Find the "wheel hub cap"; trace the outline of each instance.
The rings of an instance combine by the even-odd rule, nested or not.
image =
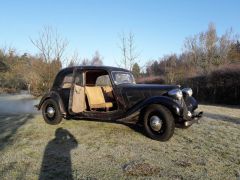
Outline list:
[[[150,124],[151,128],[155,131],[160,131],[160,130],[162,126],[162,120],[157,116],[152,116],[150,119]]]
[[[47,109],[47,113],[48,117],[52,118],[54,116],[55,112],[54,108],[52,107],[48,107]]]

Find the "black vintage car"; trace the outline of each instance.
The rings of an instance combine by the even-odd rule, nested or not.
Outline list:
[[[130,123],[137,123],[143,126],[147,135],[151,138],[162,141],[166,141],[171,138],[174,132],[175,126],[184,127],[188,127],[199,120],[203,112],[197,114],[193,111],[197,110],[198,104],[192,96],[192,91],[190,88],[180,89],[180,86],[174,85],[162,85],[136,84],[133,76],[131,72],[121,68],[102,66],[78,66],[63,69],[58,73],[51,89],[48,93],[43,96],[40,102],[37,106],[38,110],[42,109],[42,114],[46,122],[53,125],[61,122],[62,118],[69,119],[84,119],[106,121],[110,121]]]

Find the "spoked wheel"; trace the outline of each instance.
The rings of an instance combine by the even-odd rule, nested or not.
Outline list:
[[[145,112],[144,117],[144,128],[147,135],[148,136],[153,139],[161,141],[165,141],[169,140],[172,136],[174,132],[175,124],[174,119],[170,111],[165,107],[161,105],[157,105],[155,104],[150,106],[149,106]]]
[[[51,99],[49,99],[45,101],[42,106],[42,111],[43,117],[46,123],[53,125],[59,124],[62,120],[62,116],[57,103],[53,100]]]

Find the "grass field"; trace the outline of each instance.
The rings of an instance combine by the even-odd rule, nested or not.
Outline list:
[[[6,116],[7,115],[0,115],[0,179],[96,179],[208,179],[240,179],[240,108],[201,105],[199,109],[205,112],[204,118],[200,124],[196,124],[188,129],[176,129],[173,138],[167,142],[160,142],[152,140],[146,137],[135,127],[130,127],[125,125],[90,121],[64,121],[60,125],[54,126],[47,125],[39,114],[26,114]]]

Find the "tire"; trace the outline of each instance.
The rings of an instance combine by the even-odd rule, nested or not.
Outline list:
[[[48,99],[43,103],[42,108],[42,114],[44,119],[46,123],[51,125],[55,125],[59,124],[62,120],[62,115],[59,109],[59,107],[57,103],[55,103],[57,102],[51,99]],[[49,115],[47,112],[48,108],[52,108],[54,110],[54,114]]]
[[[154,105],[150,105],[146,110],[143,115],[143,123],[145,132],[147,136],[155,140],[162,141],[167,141],[172,137],[174,133],[175,125],[174,119],[172,113],[164,106],[156,104],[152,104]],[[161,125],[156,127],[156,124],[154,127],[153,123],[156,119],[158,123],[159,121]]]

